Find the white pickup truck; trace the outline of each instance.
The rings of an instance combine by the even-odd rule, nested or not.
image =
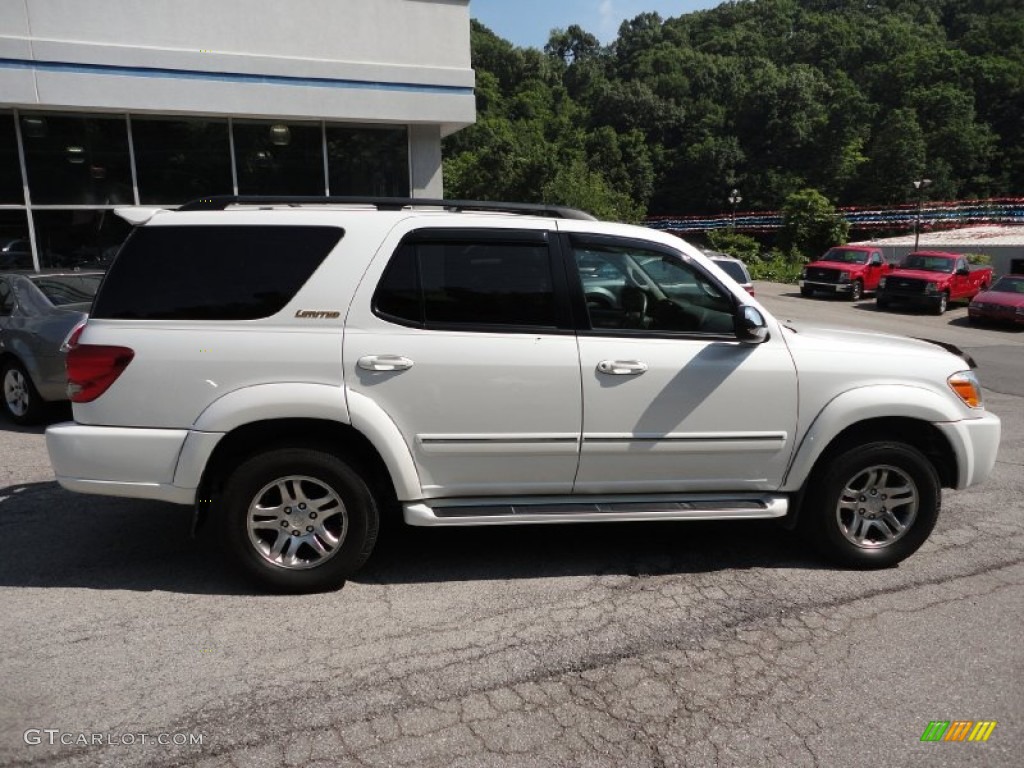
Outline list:
[[[442,526],[611,521],[777,518],[803,532],[831,561],[854,568],[889,567],[923,544],[937,520],[942,488],[961,489],[985,480],[995,463],[1001,422],[983,407],[979,382],[964,359],[930,342],[861,333],[787,329],[693,246],[653,230],[597,221],[576,211],[538,206],[415,200],[211,198],[171,211],[133,208],[120,212],[136,226],[104,278],[88,322],[72,341],[67,363],[75,421],[48,428],[47,444],[58,481],[70,490],[190,504],[220,527],[227,551],[267,589],[298,592],[336,588],[370,557],[381,516],[400,509],[409,525]]]

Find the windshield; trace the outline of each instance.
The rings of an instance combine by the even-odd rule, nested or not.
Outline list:
[[[1014,277],[1002,277],[996,282],[990,290],[997,292],[1024,294],[1024,278]]]
[[[820,260],[825,261],[853,264],[863,264],[867,262],[868,258],[868,252],[866,251],[837,248],[832,248]]]
[[[45,275],[31,278],[34,284],[47,298],[53,305],[58,306],[92,302],[98,288],[102,275]]]
[[[937,256],[929,256],[918,254],[911,254],[906,259],[902,266],[907,269],[944,273],[953,273],[956,261],[954,259]]]

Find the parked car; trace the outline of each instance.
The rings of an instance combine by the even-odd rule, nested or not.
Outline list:
[[[0,238],[0,270],[32,269],[33,265],[29,241],[21,237]]]
[[[1012,323],[1018,325],[1024,325],[1024,275],[1007,275],[998,279],[990,289],[976,295],[968,307],[968,319],[973,322],[987,321]]]
[[[962,254],[933,251],[922,251],[909,254],[899,267],[881,280],[876,295],[876,305],[882,310],[897,302],[930,309],[935,314],[943,315],[951,301],[968,301],[980,292],[986,290],[992,282],[993,270],[989,266],[971,266]]]
[[[100,287],[88,322],[73,335],[66,365],[75,421],[48,427],[46,442],[57,480],[72,491],[154,499],[192,506],[219,527],[226,552],[263,587],[301,593],[338,587],[368,559],[374,547],[381,516],[399,510],[411,526],[459,526],[647,520],[778,519],[801,530],[825,556],[849,568],[889,567],[917,551],[936,523],[943,487],[964,488],[985,480],[995,464],[1001,421],[985,409],[977,379],[964,358],[928,341],[783,325],[690,244],[664,232],[595,220],[579,211],[523,205],[450,201],[263,198],[210,198],[168,212],[134,208],[120,213],[136,225]]]
[[[746,264],[741,260],[727,255],[714,252],[705,254],[710,256],[713,262],[738,284],[752,296],[756,295],[754,286]]]
[[[67,400],[67,383],[63,345],[73,329],[84,322],[103,273],[81,272],[64,273],[60,272],[29,273],[7,272],[0,274],[0,385],[2,392],[0,406],[8,418],[19,424],[33,423],[42,417],[47,402]]]
[[[876,290],[881,279],[894,268],[878,247],[847,245],[831,248],[818,260],[810,263],[802,271],[799,285],[802,296],[810,296],[817,292],[823,292],[832,295],[843,295],[851,301],[859,301],[866,292],[872,292]]]

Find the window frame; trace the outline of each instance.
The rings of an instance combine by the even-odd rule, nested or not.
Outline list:
[[[679,259],[683,262],[694,266],[701,276],[718,289],[729,301],[734,315],[742,302],[718,280],[708,272],[694,259],[680,251],[662,244],[635,238],[573,232],[560,235],[565,267],[570,276],[569,282],[573,314],[576,319],[576,328],[579,336],[624,338],[679,339],[740,342],[735,332],[725,333],[713,333],[694,331],[678,331],[620,328],[592,328],[582,277],[576,266],[574,252],[577,247],[591,245],[600,247],[629,248],[639,249]]]
[[[431,227],[414,230],[406,234],[392,251],[371,296],[371,311],[374,316],[390,324],[427,331],[452,332],[560,335],[575,334],[575,321],[570,306],[570,291],[557,233],[548,229],[465,228]],[[416,322],[381,311],[378,306],[378,300],[383,282],[396,257],[404,248],[421,244],[447,244],[484,244],[489,243],[505,245],[545,246],[550,270],[554,308],[555,325],[551,326],[465,322],[439,322],[426,320],[422,280],[417,275],[421,321]]]

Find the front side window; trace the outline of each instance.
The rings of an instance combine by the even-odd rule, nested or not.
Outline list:
[[[733,333],[733,301],[728,293],[697,267],[681,256],[624,244],[592,243],[574,243],[574,256],[585,296],[590,325],[593,330],[705,333]]]
[[[555,328],[557,324],[555,295],[548,245],[544,242],[525,242],[455,240],[443,241],[408,242],[399,248],[385,272],[374,298],[374,308],[378,315],[397,322],[431,328],[458,326],[473,327],[512,327]]]

